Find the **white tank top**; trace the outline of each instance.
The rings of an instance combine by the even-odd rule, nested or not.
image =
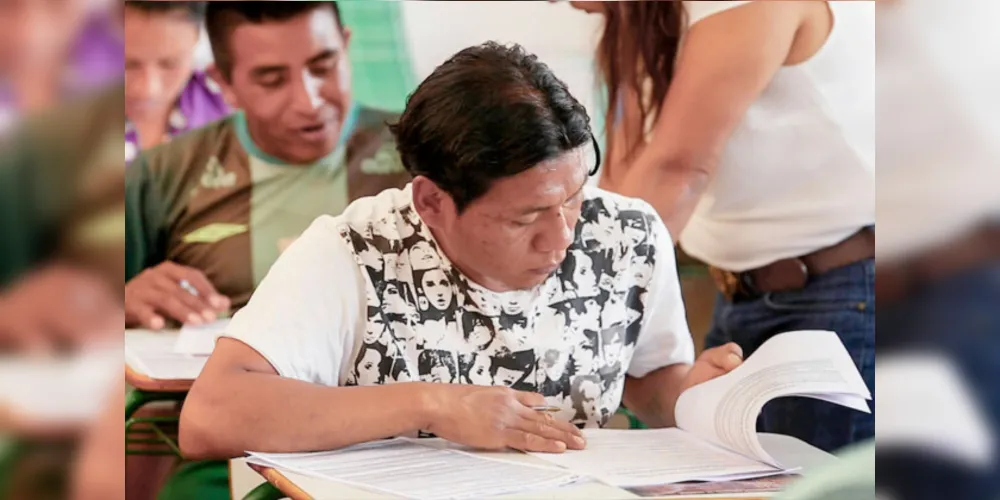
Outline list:
[[[875,115],[874,84],[875,59],[874,2],[829,2],[834,18],[834,27],[823,47],[806,62],[782,68],[748,111],[728,142],[715,174],[679,241],[687,253],[711,265],[733,271],[752,269],[785,258],[800,256],[837,243],[862,228],[875,223]],[[691,25],[710,15],[748,2],[684,2]]]

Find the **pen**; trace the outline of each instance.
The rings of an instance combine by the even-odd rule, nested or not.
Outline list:
[[[531,409],[541,412],[554,413],[561,411],[561,408],[555,406],[547,405],[543,405],[541,406],[532,406]]]
[[[196,297],[200,295],[197,289],[190,284],[186,279],[179,280],[179,286],[187,292],[192,295]]]

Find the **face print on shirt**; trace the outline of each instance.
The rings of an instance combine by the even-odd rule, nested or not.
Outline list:
[[[450,351],[442,350],[422,350],[418,358],[419,374],[428,381],[436,383],[451,383],[455,381],[457,376],[457,366],[454,354]]]
[[[603,425],[619,404],[625,373],[639,334],[646,292],[655,264],[655,253],[648,236],[652,215],[636,210],[618,210],[616,203],[598,199],[584,201],[576,239],[567,251],[567,258],[549,280],[531,290],[503,293],[490,292],[465,278],[440,251],[432,236],[409,206],[400,208],[373,227],[344,227],[342,233],[366,279],[368,325],[359,341],[382,347],[360,349],[347,385],[386,383],[402,380],[503,386],[542,393],[550,404],[563,408],[563,415],[579,425]]]
[[[646,214],[633,210],[626,210],[619,213],[619,218],[621,225],[629,244],[633,247],[639,247],[646,243]]]
[[[375,371],[380,374],[381,381],[379,383],[384,382],[390,371],[392,360],[387,354],[387,345],[379,343],[364,343],[356,359],[355,368],[355,373],[366,373]]]
[[[426,241],[417,241],[409,251],[409,255],[412,268],[416,271],[434,268],[439,268],[441,265],[440,257],[432,247],[431,243]]]
[[[490,372],[491,357],[478,353],[468,353],[460,355],[459,360],[459,370],[462,383],[471,384],[478,384],[482,385],[482,380],[490,380],[492,386],[492,376]]]
[[[432,307],[436,311],[453,311],[455,306],[454,301],[454,294],[451,281],[447,276],[443,269],[438,267],[428,269],[422,272],[418,272],[418,293],[427,300],[427,308],[421,307],[422,311]]]

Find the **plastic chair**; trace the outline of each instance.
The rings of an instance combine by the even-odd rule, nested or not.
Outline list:
[[[125,410],[126,454],[135,455],[172,455],[180,458],[181,454],[176,438],[178,422],[177,416],[157,417],[134,417],[135,413],[146,404],[159,401],[167,401],[182,402],[186,396],[186,392],[161,392],[145,391],[133,388],[126,395]]]

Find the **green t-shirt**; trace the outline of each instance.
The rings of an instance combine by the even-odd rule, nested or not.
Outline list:
[[[126,282],[146,268],[168,261],[202,270],[220,293],[230,297],[235,308],[242,307],[278,256],[281,242],[298,236],[318,215],[338,215],[352,200],[404,185],[410,179],[402,166],[386,124],[394,115],[372,109],[354,107],[346,123],[343,140],[334,152],[311,165],[290,165],[266,154],[252,143],[242,112],[186,134],[140,155],[128,168],[126,176]]]

